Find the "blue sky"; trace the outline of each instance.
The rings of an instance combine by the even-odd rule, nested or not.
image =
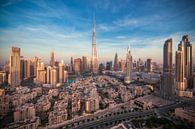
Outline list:
[[[173,38],[174,44],[174,52],[183,34],[189,34],[191,42],[194,44],[195,40],[195,1],[193,0],[142,0],[87,0],[54,0],[39,0],[35,1],[29,0],[9,0],[0,1],[0,63],[3,63],[9,59],[9,48],[12,46],[16,46],[21,48],[21,56],[32,58],[35,56],[41,57],[44,61],[48,62],[50,51],[55,51],[56,60],[64,59],[67,63],[72,55],[75,58],[83,56],[91,57],[92,20],[94,12],[96,16],[97,44],[97,49],[99,61],[113,60],[115,52],[117,52],[120,59],[125,59],[127,45],[131,44],[132,55],[134,59],[143,58],[141,59],[151,58],[155,61],[162,62],[162,50],[164,42],[167,38]]]

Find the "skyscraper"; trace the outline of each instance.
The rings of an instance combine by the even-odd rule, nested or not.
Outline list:
[[[73,57],[71,57],[70,68],[69,73],[73,73],[74,71],[74,70]]]
[[[82,58],[82,72],[86,72],[87,70],[87,58],[88,57],[84,56]]]
[[[20,48],[14,47],[11,48],[10,57],[10,61],[9,66],[10,64],[9,68],[10,66],[9,82],[10,85],[13,86],[19,86],[21,81],[20,78]]]
[[[184,75],[184,44],[181,40],[181,42],[178,46],[178,51],[176,51],[176,57],[175,55],[176,65],[176,73],[175,71],[176,79],[176,88],[179,94],[179,91],[185,91],[186,89],[186,87]]]
[[[121,71],[125,71],[126,60],[121,60],[119,63],[119,70]]]
[[[81,59],[79,58],[75,59],[74,60],[74,71],[76,74],[80,74],[81,70]]]
[[[96,30],[95,17],[94,18],[93,23],[93,27],[92,42],[92,73],[93,73],[97,74],[98,72],[98,62],[97,58],[96,43]]]
[[[147,64],[146,62],[147,66],[147,72],[151,72],[152,71],[152,67],[151,60],[153,59],[147,59]]]
[[[46,83],[46,71],[44,65],[44,63],[40,61],[42,60],[40,58],[37,63],[37,72],[36,81],[40,82],[41,83]]]
[[[65,68],[64,70],[64,64],[63,59],[59,64],[59,81],[60,83],[64,83],[64,72]]]
[[[182,41],[184,45],[183,44],[184,48],[184,66],[185,64],[184,69],[185,67],[184,74],[185,79],[186,77],[187,83],[187,88],[191,89],[193,88],[192,81],[193,72],[192,59],[192,43],[191,45],[189,39],[188,35],[184,35],[182,38]]]
[[[165,41],[163,52],[163,72],[172,72],[172,39],[169,39]]]
[[[114,63],[114,71],[118,71],[119,70],[119,66],[118,57],[117,53],[115,54]]]
[[[51,74],[51,83],[54,88],[58,82],[57,79],[57,70],[54,68],[53,67]]]
[[[161,78],[161,87],[160,92],[161,90],[161,95],[165,98],[172,98],[173,92],[174,94],[173,82],[174,78],[173,80],[172,69],[172,39],[169,39],[165,41],[163,52],[163,74]]]
[[[52,68],[51,66],[47,66],[47,67],[46,75],[47,73],[46,81],[47,79],[46,83],[48,84],[51,84],[51,80]]]
[[[55,64],[54,53],[53,50],[50,54],[50,66],[52,66],[52,68]]]
[[[21,81],[25,78],[24,73],[24,60],[22,60],[24,59],[20,60],[20,75]]]
[[[38,57],[35,56],[33,63],[34,63],[34,76],[37,76],[37,67]]]
[[[130,45],[127,50],[126,63],[126,72],[124,80],[126,84],[130,84],[131,80],[131,76],[132,66],[132,58],[130,50]]]
[[[112,70],[112,61],[108,61],[107,63],[106,61],[106,70]]]

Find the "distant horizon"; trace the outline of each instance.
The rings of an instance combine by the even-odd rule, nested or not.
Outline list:
[[[80,58],[84,56],[91,58],[92,40],[92,33],[93,15],[95,12],[96,18],[96,39],[98,59],[98,63],[114,60],[114,56],[117,51],[119,59],[125,59],[128,45],[131,44],[131,52],[134,60],[140,59],[145,60],[150,57],[155,62],[162,64],[163,54],[163,46],[166,39],[173,38],[173,62],[175,62],[175,53],[178,44],[181,40],[182,36],[188,34],[190,39],[191,44],[193,44],[193,51],[195,51],[195,19],[194,15],[195,9],[195,1],[191,0],[187,1],[180,0],[168,1],[169,0],[157,1],[153,0],[149,1],[133,1],[126,0],[122,2],[119,0],[113,2],[109,0],[92,1],[86,0],[79,2],[75,0],[69,1],[28,1],[11,1],[7,0],[0,2],[0,64],[3,65],[9,58],[10,47],[15,46],[21,48],[21,55],[27,58],[33,58],[36,56],[40,58],[45,62],[49,62],[51,50],[55,52],[55,59],[59,61],[63,59],[66,63],[70,62],[71,56],[75,58]],[[195,60],[195,54],[192,59]]]

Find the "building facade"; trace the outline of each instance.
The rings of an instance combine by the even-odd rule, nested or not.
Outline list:
[[[10,54],[10,58],[9,69],[10,67],[9,81],[8,81],[11,86],[19,86],[21,82],[20,73],[20,48],[14,47],[12,47],[11,50]]]
[[[97,56],[96,43],[96,30],[95,17],[94,20],[93,27],[92,42],[92,73],[97,74],[98,72],[98,60]]]
[[[160,89],[162,97],[167,98],[172,98],[172,97],[174,93],[174,80],[172,72],[172,39],[167,39],[169,40],[166,40],[164,45],[163,52],[163,73],[161,79],[161,89]]]
[[[130,84],[132,77],[131,79],[132,65],[132,58],[130,50],[130,48],[129,46],[127,50],[126,63],[126,72],[124,80],[126,84]]]

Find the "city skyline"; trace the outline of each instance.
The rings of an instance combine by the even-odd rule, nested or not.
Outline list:
[[[91,40],[93,28],[93,12],[96,15],[97,47],[99,63],[114,59],[113,56],[117,51],[120,60],[125,58],[126,49],[129,43],[131,43],[133,59],[143,58],[141,59],[151,58],[155,61],[162,63],[162,56],[163,54],[162,49],[165,40],[169,38],[173,38],[173,51],[177,51],[177,45],[180,41],[180,36],[188,34],[191,42],[194,46],[195,36],[195,30],[193,29],[195,26],[195,20],[193,16],[194,6],[193,1],[186,1],[188,2],[180,1],[174,5],[175,2],[164,1],[160,2],[150,1],[136,2],[124,1],[126,4],[117,1],[113,3],[110,1],[93,2],[89,1],[85,1],[86,5],[84,4],[73,1],[65,2],[59,1],[52,3],[48,1],[40,1],[42,2],[34,1],[18,1],[14,2],[10,1],[0,2],[1,9],[0,40],[0,64],[4,64],[9,58],[9,50],[12,46],[16,46],[22,49],[21,55],[28,58],[33,58],[34,56],[38,56],[48,63],[50,58],[49,53],[54,50],[56,60],[64,60],[69,63],[71,55],[76,58],[83,56],[91,57]],[[173,53],[173,60],[174,62],[175,53]],[[103,5],[100,3],[102,2],[106,3]],[[144,4],[146,4],[144,7],[140,7]],[[149,5],[153,2],[153,6]],[[183,10],[184,7],[188,8]],[[13,23],[11,19],[15,21]]]

